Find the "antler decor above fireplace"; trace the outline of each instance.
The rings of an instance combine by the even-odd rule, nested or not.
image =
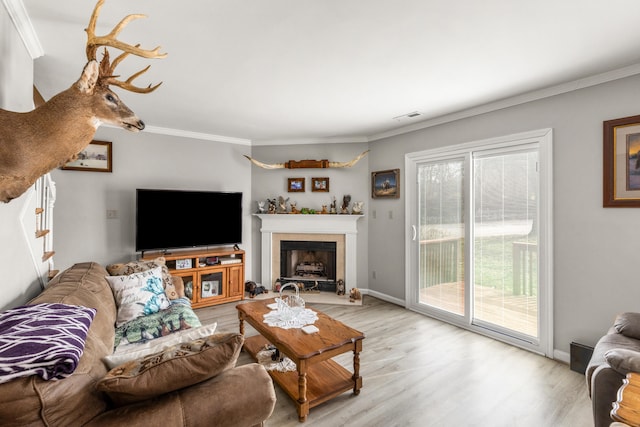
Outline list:
[[[344,168],[353,166],[367,154],[370,150],[367,150],[348,162],[331,162],[325,159],[323,160],[299,160],[301,161],[290,160],[284,163],[269,164],[261,162],[246,155],[243,155],[254,164],[265,169],[282,169],[319,168]]]

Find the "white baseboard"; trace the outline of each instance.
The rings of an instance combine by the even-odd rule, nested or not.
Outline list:
[[[405,301],[373,290],[367,289],[359,288],[362,294],[366,295],[370,295],[377,298],[385,301],[391,303],[404,307],[405,307]]]
[[[570,354],[566,352],[554,349],[553,355],[553,359],[557,361],[562,362],[568,365],[570,364]]]

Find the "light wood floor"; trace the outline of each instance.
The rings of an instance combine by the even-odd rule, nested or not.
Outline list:
[[[267,427],[309,426],[426,427],[473,426],[486,427],[588,427],[593,425],[584,376],[572,371],[566,365],[441,322],[369,296],[364,296],[363,306],[350,306],[318,304],[312,306],[365,333],[360,370],[364,382],[359,397],[348,393],[312,409],[306,423],[298,423],[295,405],[276,385],[277,403],[273,415],[266,423]],[[196,310],[203,323],[218,322],[218,332],[239,330],[235,303]],[[351,369],[352,355],[342,355],[334,360]],[[238,364],[253,362],[247,354],[242,352]],[[247,336],[254,335],[255,331],[247,324]]]

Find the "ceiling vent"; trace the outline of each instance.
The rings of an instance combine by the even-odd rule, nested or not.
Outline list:
[[[417,119],[415,118],[419,117],[423,114],[417,111],[415,111],[399,116],[392,118],[398,122],[402,122]]]

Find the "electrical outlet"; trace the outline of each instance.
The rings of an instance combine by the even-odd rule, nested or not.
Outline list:
[[[118,212],[117,210],[113,210],[109,209],[106,211],[107,219],[117,219],[118,217]]]
[[[391,210],[389,210],[388,214],[388,218],[391,219],[393,219],[393,211]]]
[[[375,279],[376,279],[376,271],[372,271],[372,278]]]
[[[377,215],[377,211],[375,210],[376,209],[372,210],[372,219],[376,219]]]

